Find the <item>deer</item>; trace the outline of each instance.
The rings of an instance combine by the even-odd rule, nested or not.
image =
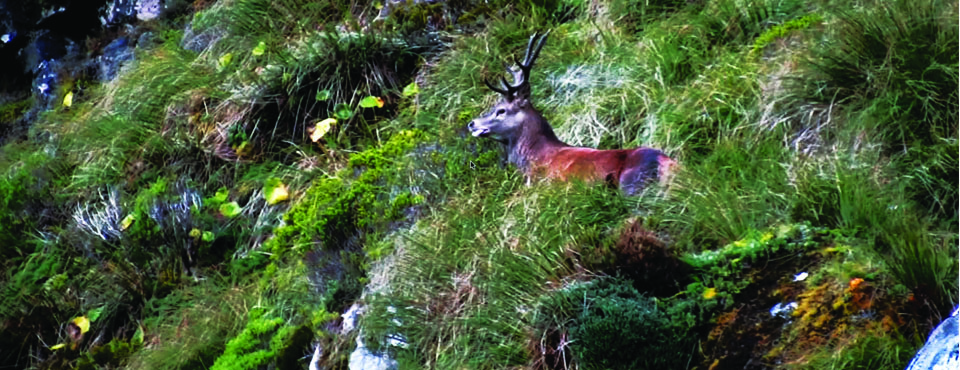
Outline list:
[[[515,81],[509,84],[502,74],[499,78],[499,88],[484,78],[484,84],[502,97],[488,111],[468,123],[467,128],[474,137],[492,139],[504,144],[507,154],[507,161],[525,173],[528,185],[532,179],[542,177],[563,181],[576,179],[588,182],[602,182],[619,189],[628,196],[637,194],[653,181],[659,180],[661,185],[667,185],[674,173],[678,163],[659,149],[644,147],[629,149],[599,149],[571,146],[558,139],[552,127],[531,102],[530,74],[550,31],[541,35],[536,33],[530,37],[523,62],[514,58],[516,69],[503,64]]]

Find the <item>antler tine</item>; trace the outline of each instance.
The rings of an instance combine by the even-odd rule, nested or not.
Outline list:
[[[513,70],[512,72],[515,82],[512,87],[519,90],[525,83],[527,85],[533,65],[546,41],[547,36],[549,35],[550,31],[549,30],[543,34],[536,33],[530,37],[522,63],[514,55],[514,62],[520,70]]]
[[[541,50],[545,44],[547,38],[551,31],[549,30],[542,35],[538,34],[534,34],[529,40],[523,63],[522,64],[518,63],[518,64],[527,69],[532,68],[534,62],[539,56]],[[536,39],[536,47],[534,45]]]
[[[484,79],[484,83],[492,90],[499,93],[510,100],[519,92],[524,96],[529,95],[529,78],[532,67],[546,41],[550,32],[549,30],[543,34],[536,33],[530,37],[526,50],[523,62],[519,61],[514,54],[513,59],[518,68],[513,68],[505,63],[504,64],[505,69],[513,76],[514,83],[510,83],[502,76],[499,77],[500,87],[498,88],[488,81]]]
[[[487,87],[496,92],[507,97],[511,95],[511,93],[508,89],[504,89],[498,88],[489,82],[488,80],[484,79],[483,82],[485,83]],[[503,78],[501,76],[501,84]]]
[[[506,79],[502,76],[500,76],[500,79],[501,87],[507,91],[512,94],[512,93],[516,92],[516,87],[512,85],[509,84]]]

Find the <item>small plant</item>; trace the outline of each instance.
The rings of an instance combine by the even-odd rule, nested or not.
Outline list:
[[[660,309],[656,300],[642,295],[626,281],[610,278],[601,278],[585,283],[577,283],[552,293],[540,301],[538,311],[538,327],[542,330],[556,330],[565,332],[573,357],[583,369],[646,369],[679,368],[687,366],[693,354],[688,329],[681,324],[673,323],[665,312]],[[548,346],[559,346],[554,350],[561,349],[565,343],[549,343]],[[547,364],[562,369],[566,364]]]

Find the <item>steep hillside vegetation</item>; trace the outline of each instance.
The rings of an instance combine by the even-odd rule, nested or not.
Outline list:
[[[369,4],[335,0],[196,0],[137,29],[151,32],[116,79],[102,84],[83,74],[70,74],[53,94],[54,107],[29,120],[29,133],[18,136],[34,96],[1,105],[0,172],[0,368],[207,368],[230,369],[346,368],[363,360],[406,368],[687,369],[903,369],[934,326],[956,307],[958,298],[958,6],[954,1],[628,0],[447,1]],[[599,184],[530,182],[508,163],[496,142],[470,137],[464,126],[499,98],[483,84],[522,52],[530,34],[552,30],[531,77],[534,102],[566,143],[607,149],[646,146],[662,149],[682,165],[669,188],[654,187],[632,198]],[[91,48],[115,36],[105,31]]]

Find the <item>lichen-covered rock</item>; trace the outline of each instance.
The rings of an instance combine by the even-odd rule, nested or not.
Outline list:
[[[960,309],[955,309],[951,316],[944,320],[930,335],[925,345],[918,352],[907,368],[907,370],[937,370],[956,369],[960,364],[960,329],[960,325],[958,325],[958,313]]]

